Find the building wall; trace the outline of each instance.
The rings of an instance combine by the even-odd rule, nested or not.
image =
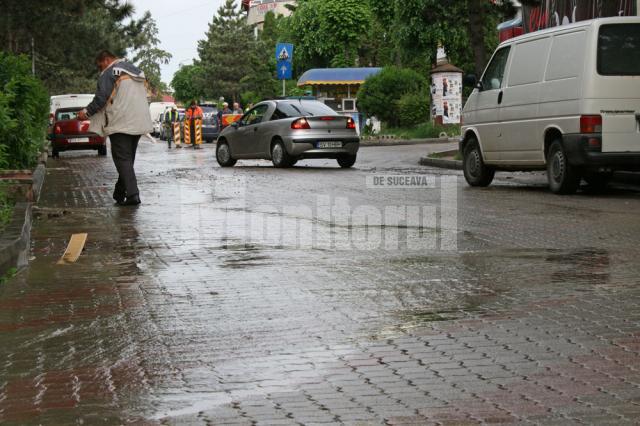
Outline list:
[[[256,25],[260,27],[264,21],[264,17],[269,10],[277,15],[289,16],[292,12],[284,6],[289,5],[296,5],[296,0],[252,0],[250,6],[248,14],[248,23],[251,25]]]

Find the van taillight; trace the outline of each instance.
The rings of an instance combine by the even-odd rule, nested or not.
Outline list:
[[[356,129],[356,125],[354,120],[352,119],[354,118],[349,117],[347,121],[347,129]]]
[[[61,128],[60,126],[56,125],[54,131],[55,134],[60,134],[62,133]]]
[[[309,129],[311,128],[307,119],[303,117],[296,120],[291,124],[291,128],[296,130]]]
[[[580,133],[602,133],[602,115],[584,115],[580,117]]]

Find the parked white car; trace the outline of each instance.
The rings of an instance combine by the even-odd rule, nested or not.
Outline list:
[[[479,82],[471,76],[466,82],[477,85],[463,109],[462,139],[460,143],[465,177],[471,186],[486,186],[490,184],[496,170],[527,170],[546,169],[551,190],[556,193],[575,193],[583,177],[589,185],[604,186],[615,170],[640,170],[640,17],[618,17],[592,20],[532,33],[506,41],[498,47]]]

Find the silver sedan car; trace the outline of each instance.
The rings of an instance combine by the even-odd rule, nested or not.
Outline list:
[[[299,159],[335,158],[341,167],[348,168],[354,165],[359,147],[359,141],[354,120],[350,117],[340,115],[322,102],[311,100],[286,99],[265,101],[258,104],[244,115],[239,121],[224,129],[218,137],[216,152],[217,161],[223,167],[231,167],[240,159],[264,159],[271,160],[276,168],[292,167]]]

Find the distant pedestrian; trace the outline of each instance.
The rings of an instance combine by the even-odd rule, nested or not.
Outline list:
[[[233,114],[237,114],[241,115],[244,113],[238,102],[235,102],[233,105]]]
[[[97,89],[93,101],[77,115],[82,120],[89,118],[91,122],[90,130],[103,135],[109,136],[113,160],[119,175],[113,194],[113,199],[120,205],[125,206],[141,204],[134,167],[136,153],[140,137],[154,130],[148,106],[145,74],[138,68],[122,59],[117,58],[113,53],[103,49],[97,56],[95,62],[101,73],[98,80]]]
[[[164,122],[165,128],[165,133],[167,137],[168,148],[171,149],[171,144],[174,139],[174,127],[175,123],[179,123],[179,115],[175,106],[171,108],[171,110],[165,113],[165,118]]]
[[[190,130],[191,142],[194,149],[198,149],[196,142],[196,120],[203,120],[203,111],[197,104],[194,99],[190,104],[189,108],[185,111],[185,119],[186,125],[190,125]]]
[[[227,102],[223,102],[222,107],[223,108],[219,110],[217,114],[218,120],[218,122],[221,127],[225,127],[224,121],[223,119],[223,115],[227,115],[232,114],[232,112],[229,108],[229,104]]]

